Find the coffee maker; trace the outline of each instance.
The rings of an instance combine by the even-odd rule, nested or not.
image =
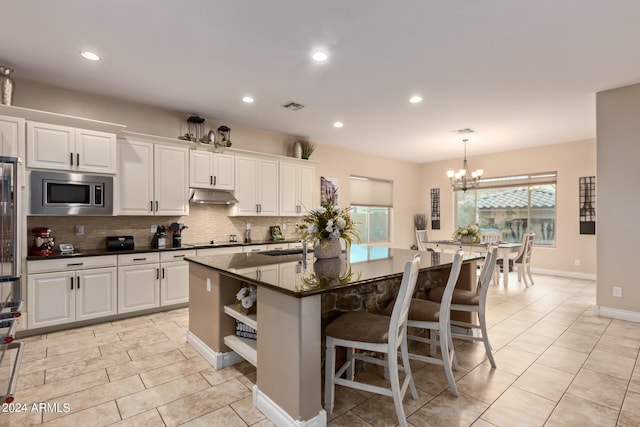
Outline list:
[[[30,255],[39,256],[50,255],[53,251],[54,244],[54,239],[51,235],[51,229],[44,227],[36,227],[32,229],[33,242],[32,246],[29,251]]]
[[[172,247],[177,248],[181,247],[181,236],[182,230],[188,228],[187,226],[181,223],[171,223],[169,227],[169,230],[172,236]]]
[[[156,231],[152,239],[152,248],[161,249],[162,249],[166,248],[166,227],[162,225],[157,227]]]

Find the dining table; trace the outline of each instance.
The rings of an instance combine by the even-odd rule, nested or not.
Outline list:
[[[481,254],[486,253],[489,243],[469,243],[451,240],[437,240],[435,241],[430,241],[425,243],[427,249],[430,249],[436,252],[455,252],[461,249],[466,253],[474,253]],[[499,256],[503,261],[503,271],[502,275],[503,279],[503,286],[507,288],[509,277],[509,261],[512,253],[518,253],[522,245],[521,243],[505,242],[497,242]]]

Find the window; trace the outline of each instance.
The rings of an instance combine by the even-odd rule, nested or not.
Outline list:
[[[392,207],[393,191],[393,183],[389,181],[355,176],[351,176],[350,182],[351,198],[351,216],[356,225],[362,244],[390,242],[390,213]]]
[[[362,243],[372,243],[389,242],[389,208],[365,206],[351,206],[351,216],[353,221],[357,223],[356,226]]]
[[[474,190],[456,191],[456,226],[462,226],[477,223],[482,231],[497,231],[502,233],[502,240],[510,242],[521,242],[523,234],[531,232],[535,234],[535,243],[539,245],[555,245],[556,205],[556,173],[546,173],[542,174],[486,179],[481,180],[480,187]]]

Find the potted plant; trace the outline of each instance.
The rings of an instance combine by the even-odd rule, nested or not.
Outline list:
[[[314,151],[316,147],[315,143],[312,142],[307,140],[302,140],[304,141],[300,141],[302,152],[302,159],[309,159],[310,156]]]
[[[458,227],[454,232],[452,238],[463,243],[480,243],[480,231],[478,225],[473,224],[463,227]]]

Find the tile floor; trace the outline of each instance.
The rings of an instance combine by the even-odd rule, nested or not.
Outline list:
[[[498,368],[492,370],[486,361],[482,343],[455,342],[461,369],[456,375],[460,396],[456,398],[450,396],[442,367],[412,363],[420,400],[405,399],[405,407],[409,424],[418,426],[640,426],[640,324],[598,317],[592,314],[596,285],[591,281],[536,275],[536,286],[526,290],[513,275],[508,289],[498,286],[490,289],[488,306],[491,338]],[[247,362],[216,372],[184,341],[189,317],[187,309],[171,311],[26,338],[26,346],[15,403],[27,403],[26,410],[0,414],[0,426],[24,426],[36,424],[70,426],[265,426],[274,425],[252,406],[251,389],[256,377],[255,369]],[[329,416],[329,426],[371,426],[394,425],[396,420],[392,399],[339,387],[334,413]],[[374,382],[381,380],[380,373],[373,369],[362,373]],[[33,402],[50,404],[48,410],[30,410]]]

